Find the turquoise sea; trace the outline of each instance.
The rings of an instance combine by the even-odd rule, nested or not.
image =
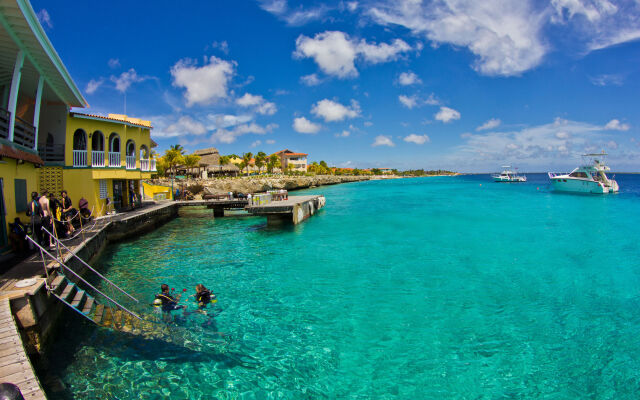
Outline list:
[[[92,326],[70,313],[57,335],[48,370],[63,381],[66,391],[50,391],[51,399],[323,399],[635,399],[640,391],[640,175],[617,175],[622,192],[614,195],[571,195],[551,192],[546,175],[530,175],[527,184],[494,184],[487,175],[421,178],[366,182],[316,188],[304,192],[325,194],[328,206],[298,227],[267,228],[265,218],[240,216],[213,220],[210,210],[188,210],[179,218],[140,238],[108,247],[99,263],[106,275],[143,300],[136,310],[152,314],[150,303],[162,282],[191,294],[196,283],[203,283],[217,294],[221,311],[209,327],[203,315],[193,315],[172,327],[181,340],[149,340]]]

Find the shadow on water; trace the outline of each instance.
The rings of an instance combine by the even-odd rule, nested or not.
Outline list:
[[[120,331],[94,325],[78,316],[71,314],[57,327],[52,337],[52,344],[46,358],[39,361],[36,367],[42,384],[49,397],[53,399],[73,399],[73,395],[62,380],[65,367],[75,361],[73,355],[78,355],[85,351],[85,356],[97,363],[99,359],[116,358],[123,362],[130,361],[135,362],[139,361],[162,362],[174,364],[195,363],[214,363],[225,369],[241,368],[248,369],[257,369],[262,364],[259,360],[238,349],[242,344],[234,342],[230,335],[219,332],[208,331],[207,327],[215,329],[215,324],[204,327],[200,325],[183,321],[179,324],[173,323],[157,323],[157,330],[146,335]],[[54,370],[48,366],[52,360],[61,368]],[[61,340],[72,332],[76,340]]]

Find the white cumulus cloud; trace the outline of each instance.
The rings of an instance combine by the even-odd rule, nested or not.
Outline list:
[[[336,137],[340,137],[344,138],[345,137],[349,137],[350,135],[350,131],[347,130],[343,130],[342,133],[335,134]]]
[[[630,129],[630,125],[625,123],[621,123],[618,119],[613,119],[607,123],[604,128],[604,129],[609,130],[613,130],[626,131]]]
[[[346,106],[334,101],[327,99],[323,99],[312,106],[311,113],[320,118],[323,118],[325,122],[332,122],[341,121],[348,118],[354,118],[360,116],[360,108],[358,102],[354,100],[351,101],[351,106]]]
[[[310,121],[304,117],[299,117],[294,119],[293,127],[296,132],[307,134],[314,134],[318,132],[322,127],[318,124],[314,123]]]
[[[477,58],[473,66],[480,74],[505,76],[518,75],[540,64],[547,50],[542,34],[545,14],[536,13],[528,1],[522,0],[453,0],[424,2],[413,0],[391,0],[378,2],[369,12],[374,20],[384,25],[399,25],[405,27],[417,35],[422,35],[435,44],[449,44],[469,49]]]
[[[256,112],[263,115],[272,115],[277,112],[277,108],[274,102],[267,102],[262,96],[246,93],[241,97],[235,100],[237,104],[242,107],[255,107]]]
[[[123,93],[134,83],[141,82],[149,79],[149,77],[139,76],[135,70],[132,68],[122,73],[118,76],[110,76],[111,81],[115,83],[116,90],[117,90]]]
[[[193,60],[185,59],[178,61],[171,69],[171,74],[173,78],[173,85],[182,88],[186,90],[184,94],[188,107],[197,104],[206,105],[216,100],[228,97],[228,86],[231,79],[234,74],[234,63],[212,56],[200,67]]]
[[[104,83],[104,80],[105,79],[101,78],[96,80],[95,79],[91,79],[88,83],[85,90],[87,94],[92,94],[96,92],[100,86]]]
[[[403,138],[404,141],[421,145],[430,141],[430,139],[428,135],[423,135],[411,134]]]
[[[378,135],[375,139],[373,144],[372,145],[373,147],[382,146],[394,147],[395,145],[392,140],[390,136]]]
[[[410,71],[406,72],[402,72],[399,76],[398,79],[398,83],[403,86],[407,86],[422,83],[422,82],[418,76],[414,73]]]
[[[207,132],[206,126],[202,123],[195,120],[189,116],[181,116],[178,121],[168,126],[164,131],[167,136],[173,137],[187,135],[201,135]]]
[[[416,96],[411,96],[399,95],[398,98],[401,104],[410,109],[415,108],[418,104],[418,100]]]
[[[411,51],[411,47],[404,41],[396,39],[389,44],[385,43],[377,44],[367,42],[363,39],[359,41],[351,38],[344,32],[336,31],[326,31],[317,34],[312,38],[302,35],[297,38],[294,56],[298,58],[312,58],[325,74],[335,76],[342,79],[354,77],[358,75],[355,63],[357,58],[373,64],[385,62],[396,59],[400,53]]]
[[[311,74],[303,76],[300,78],[300,82],[307,86],[316,86],[322,83],[322,80],[318,78],[317,74]]]
[[[447,123],[455,120],[459,120],[461,116],[461,114],[457,111],[453,109],[448,107],[442,106],[438,112],[435,116],[435,119],[440,121],[444,123]]]
[[[501,119],[492,118],[491,119],[487,121],[483,124],[475,129],[478,131],[493,129],[501,125]]]
[[[53,28],[53,24],[50,15],[46,9],[42,9],[37,13],[37,17],[40,23],[43,27],[47,27],[51,30]]]

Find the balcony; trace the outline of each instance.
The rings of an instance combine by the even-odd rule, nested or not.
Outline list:
[[[14,127],[14,133],[13,142],[31,149],[33,149],[35,144],[35,127],[16,116]],[[9,111],[0,108],[0,138],[8,139],[10,119],[10,115]]]
[[[143,171],[149,171],[150,169],[150,164],[149,159],[142,159],[141,157],[140,162],[140,170]]]
[[[126,156],[126,169],[130,170],[132,169],[136,169],[136,157],[134,156]]]
[[[0,138],[2,138],[7,139],[8,137],[9,126],[10,114],[7,110],[0,108]]]
[[[73,150],[73,167],[87,167],[87,151],[85,150]]]
[[[150,171],[157,171],[156,168],[156,160],[154,159],[150,159]]]
[[[33,149],[35,142],[35,127],[18,117],[15,118],[14,135],[14,143]]]
[[[39,156],[47,163],[64,163],[64,158],[65,144],[50,144],[42,147],[38,148]]]
[[[109,167],[117,168],[121,167],[121,153],[119,152],[110,152],[108,153],[109,161]]]
[[[104,151],[100,151],[100,150],[97,151],[93,150],[91,155],[91,159],[92,163],[91,162],[92,167],[105,167],[105,155]]]

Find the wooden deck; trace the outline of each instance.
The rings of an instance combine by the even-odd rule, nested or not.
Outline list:
[[[21,338],[11,312],[8,298],[4,298],[0,303],[0,382],[12,383],[18,386],[23,396],[27,400],[46,400],[46,396],[39,383],[29,359],[23,346]]]

